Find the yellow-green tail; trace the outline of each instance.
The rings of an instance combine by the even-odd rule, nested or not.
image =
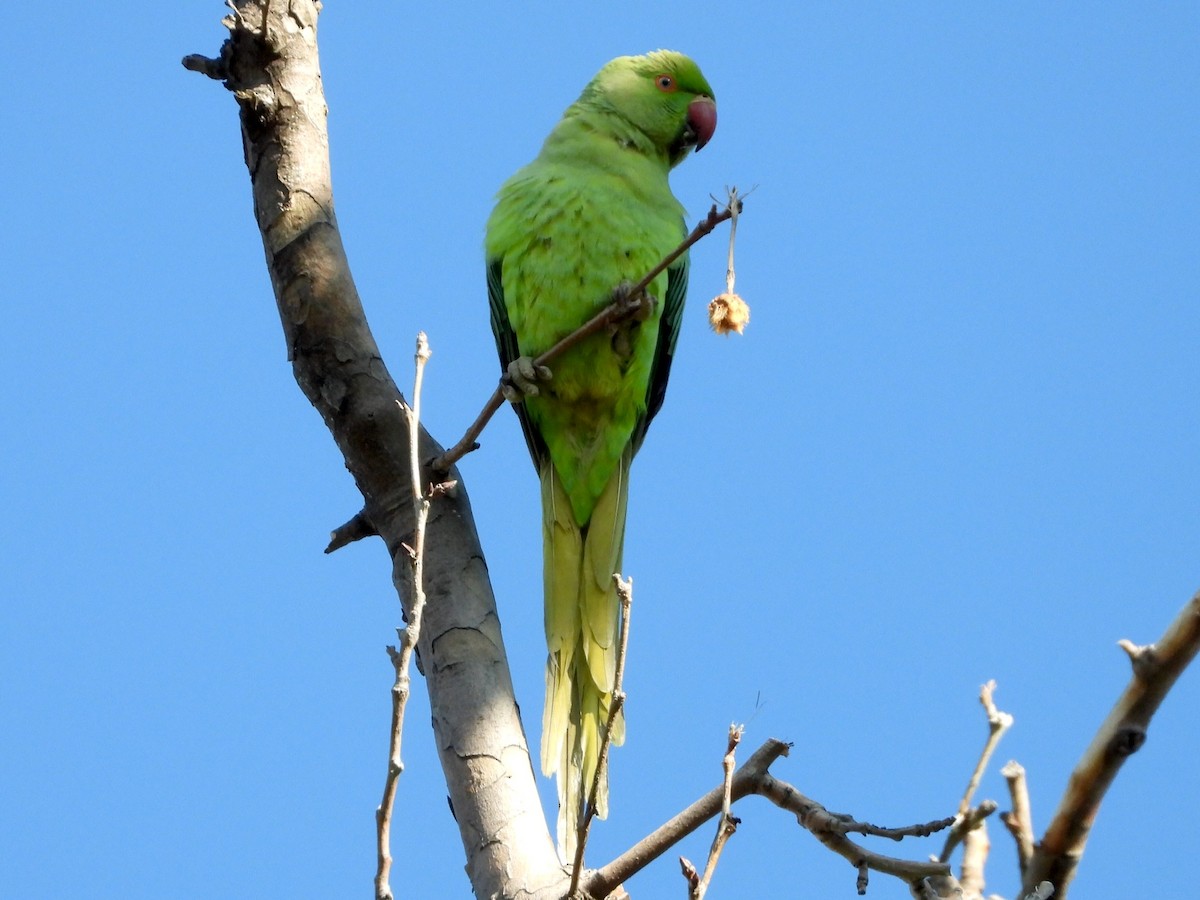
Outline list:
[[[620,570],[625,523],[630,455],[627,451],[597,502],[587,526],[577,525],[569,500],[549,460],[543,466],[541,476],[543,509],[545,620],[548,654],[541,749],[542,770],[548,776],[557,774],[558,806],[557,843],[567,862],[573,859],[579,817],[595,777],[603,731],[608,719],[613,693],[618,642],[619,603],[612,575]],[[602,773],[597,794],[597,816],[605,818],[608,811],[607,773]],[[624,719],[619,714],[613,724],[612,744],[624,743]]]

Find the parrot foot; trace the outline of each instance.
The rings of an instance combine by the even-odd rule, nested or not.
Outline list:
[[[632,283],[627,281],[621,283],[612,293],[612,303],[619,305],[621,311],[635,321],[644,322],[652,318],[655,309],[657,305],[657,299],[646,291],[641,299],[636,301],[631,297]]]
[[[643,292],[635,297],[631,295],[633,284],[624,281],[612,293],[612,305],[615,309],[615,323],[608,327],[613,351],[623,364],[628,364],[634,352],[634,337],[640,325],[653,317],[657,304],[657,299],[647,292]]]
[[[522,402],[526,397],[536,396],[541,392],[537,382],[549,381],[552,377],[550,367],[535,365],[532,357],[522,356],[510,363],[500,381],[500,388],[503,395],[508,402],[515,404]]]

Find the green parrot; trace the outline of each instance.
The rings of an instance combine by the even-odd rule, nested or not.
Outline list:
[[[558,775],[558,842],[568,860],[573,856],[576,827],[596,772],[602,732],[612,704],[620,608],[612,576],[621,568],[630,464],[664,398],[686,291],[688,264],[686,254],[655,280],[647,292],[656,300],[648,315],[587,339],[555,360],[552,373],[530,362],[609,304],[619,286],[641,279],[685,237],[684,211],[667,184],[669,170],[707,143],[717,127],[713,92],[695,62],[680,53],[664,50],[614,59],[599,71],[546,139],[538,156],[502,185],[487,225],[485,245],[491,320],[501,363],[518,389],[514,405],[540,479],[543,514],[545,631],[549,647],[540,759],[545,775]],[[596,814],[607,816],[607,778],[601,778]],[[622,743],[625,724],[619,716],[613,727],[612,743]]]

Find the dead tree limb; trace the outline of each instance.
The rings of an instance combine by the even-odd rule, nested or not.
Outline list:
[[[254,210],[296,380],[330,430],[361,493],[367,518],[386,544],[393,563],[393,580],[407,611],[410,603],[411,561],[405,542],[411,542],[414,520],[410,494],[408,426],[397,402],[403,400],[384,364],[361,307],[334,214],[324,100],[317,53],[318,1],[235,0],[225,23],[230,32],[217,59],[189,56],[184,67],[224,82],[238,103],[246,164],[251,176]],[[430,697],[436,741],[452,805],[466,853],[468,874],[477,896],[562,896],[565,882],[539,802],[533,770],[517,710],[494,601],[467,494],[455,472],[459,487],[435,503],[429,518],[424,560],[428,604],[417,650]],[[423,430],[419,436],[421,459],[429,460],[443,451]]]
[[[1131,680],[1071,774],[1066,791],[1045,833],[1037,844],[1024,874],[1022,896],[1034,890],[1041,881],[1048,881],[1054,888],[1054,900],[1064,900],[1086,845],[1090,830],[1102,800],[1124,762],[1143,745],[1151,718],[1179,676],[1200,649],[1200,593],[1196,593],[1185,606],[1156,644],[1140,647],[1126,640],[1119,643],[1129,656],[1133,670]]]
[[[868,869],[897,877],[911,885],[931,876],[950,876],[950,867],[942,863],[904,860],[869,851],[845,836],[853,832],[877,834],[884,833],[897,840],[908,835],[926,835],[950,826],[955,818],[899,829],[879,829],[840,814],[832,813],[788,783],[774,777],[768,770],[775,761],[788,754],[789,744],[771,738],[758,748],[733,775],[729,788],[729,796],[734,802],[753,794],[761,795],[781,808],[794,814],[799,823],[829,849],[842,856],[859,870],[861,880]],[[719,813],[725,804],[726,784],[716,787],[608,864],[584,876],[583,883],[587,896],[601,898]]]

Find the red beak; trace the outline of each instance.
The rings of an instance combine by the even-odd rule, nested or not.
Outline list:
[[[704,96],[699,96],[689,104],[687,111],[687,124],[695,136],[695,148],[697,152],[707,144],[715,132],[717,121],[717,112],[715,103],[711,98]]]

